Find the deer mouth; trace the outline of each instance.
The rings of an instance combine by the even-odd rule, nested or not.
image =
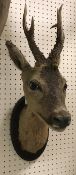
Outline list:
[[[59,132],[63,132],[66,128],[67,127],[62,128],[53,124],[53,125],[49,127],[55,131]]]

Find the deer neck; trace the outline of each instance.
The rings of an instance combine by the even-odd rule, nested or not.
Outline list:
[[[48,136],[48,125],[32,112],[28,106],[26,107],[28,108],[24,107],[20,115],[19,126],[19,142],[20,140],[22,150],[24,150],[28,151],[32,153],[35,153],[44,146],[47,140]]]

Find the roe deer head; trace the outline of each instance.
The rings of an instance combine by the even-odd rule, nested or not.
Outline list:
[[[57,10],[57,24],[51,27],[57,27],[57,36],[56,43],[54,46],[53,50],[51,50],[47,59],[45,57],[36,44],[34,38],[34,21],[33,17],[32,17],[30,30],[27,26],[26,23],[27,9],[25,4],[25,8],[23,18],[23,26],[24,32],[28,41],[29,46],[36,61],[34,68],[32,68],[28,62],[26,60],[24,56],[14,44],[10,41],[6,41],[6,45],[9,51],[10,56],[13,61],[18,68],[22,71],[22,75],[23,87],[24,93],[28,103],[29,108],[33,113],[44,121],[51,127],[54,129],[58,130],[63,129],[70,124],[71,118],[71,117],[66,107],[65,102],[66,93],[67,85],[66,81],[61,74],[58,68],[60,60],[60,55],[63,48],[64,40],[65,39],[62,24],[62,20],[61,16],[62,6],[58,9]]]

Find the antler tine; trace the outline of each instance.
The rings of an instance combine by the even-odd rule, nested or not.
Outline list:
[[[51,64],[57,67],[58,67],[60,60],[60,55],[63,48],[64,40],[65,38],[62,25],[62,19],[61,15],[62,7],[63,6],[62,4],[58,10],[57,8],[57,24],[53,25],[51,28],[57,27],[57,35],[56,44],[55,44],[53,49],[49,55],[48,60],[51,61]]]
[[[43,63],[45,60],[45,58],[43,54],[39,49],[34,40],[34,20],[32,16],[31,25],[30,29],[28,29],[26,22],[27,11],[27,7],[25,3],[25,7],[23,17],[23,26],[24,32],[28,41],[29,46],[35,58],[35,59],[39,65],[40,64]]]
[[[27,38],[27,39],[31,37],[33,34],[34,36],[34,20],[32,16],[31,25],[30,29],[28,29],[26,20],[27,12],[27,7],[25,3],[25,7],[23,17],[23,26],[24,32]]]

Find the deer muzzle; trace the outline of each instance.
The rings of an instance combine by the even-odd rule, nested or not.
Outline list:
[[[56,129],[64,129],[68,126],[70,125],[71,121],[71,116],[69,112],[62,110],[64,111],[55,112],[50,115],[47,122],[48,122],[49,125]]]

